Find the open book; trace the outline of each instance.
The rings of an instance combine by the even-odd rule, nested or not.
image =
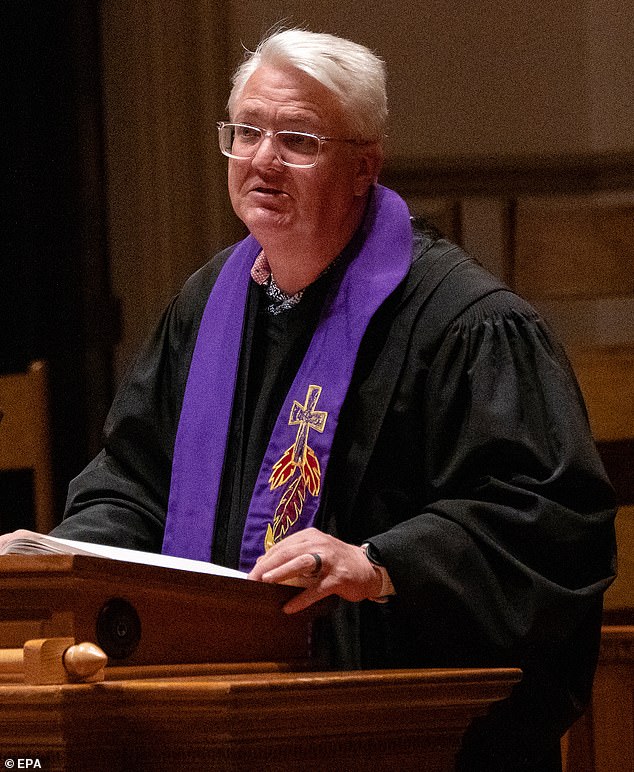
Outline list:
[[[76,554],[107,558],[115,560],[209,574],[238,578],[246,578],[246,573],[207,562],[146,552],[85,542],[64,539],[33,533],[29,533],[25,535],[17,535],[0,547],[0,555],[5,554]]]

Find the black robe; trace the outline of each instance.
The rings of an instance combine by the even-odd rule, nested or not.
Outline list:
[[[510,697],[467,732],[460,769],[545,771],[557,769],[558,738],[583,709],[589,697],[598,648],[603,593],[614,575],[614,497],[594,447],[580,394],[566,358],[537,313],[454,246],[421,228],[415,231],[411,273],[376,313],[364,337],[334,442],[319,515],[319,527],[355,545],[371,539],[390,575],[397,593],[388,604],[341,602],[316,630],[315,647],[325,666],[346,668],[467,666],[520,666],[525,675]],[[160,552],[167,504],[174,442],[191,357],[205,302],[231,248],[196,272],[172,302],[118,393],[105,426],[105,450],[71,483],[65,519],[54,535]],[[297,316],[276,324],[261,317],[262,291],[253,284],[223,482],[213,559],[235,566],[246,506],[272,422],[316,322],[326,276],[306,293]]]

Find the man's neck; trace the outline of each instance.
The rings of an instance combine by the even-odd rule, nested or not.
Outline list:
[[[269,238],[259,239],[278,287],[285,292],[292,295],[306,287],[318,278],[341,253],[350,241],[363,220],[367,201],[363,201],[346,225],[329,234],[322,234],[310,239],[305,238],[300,241],[296,238],[285,239],[276,234]]]
[[[265,250],[272,274],[278,287],[287,294],[292,295],[298,292],[314,282],[337,257],[339,253],[334,254],[308,257],[301,249],[301,245],[297,245],[297,249],[290,255],[285,256],[278,253],[271,254]]]

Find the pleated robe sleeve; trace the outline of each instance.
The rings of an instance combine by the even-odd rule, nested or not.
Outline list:
[[[614,496],[601,465],[589,429],[585,409],[568,364],[535,312],[518,298],[510,311],[504,292],[475,305],[453,324],[430,366],[420,406],[425,437],[420,461],[427,502],[423,512],[372,538],[388,565],[401,594],[426,616],[433,608],[442,616],[450,609],[461,609],[462,631],[506,648],[530,630],[537,635],[543,624],[550,639],[558,627],[550,612],[566,609],[572,616],[586,598],[603,592],[613,573],[613,536]],[[563,619],[563,634],[568,627],[568,619]]]
[[[416,458],[411,455],[407,479],[418,477],[418,511],[402,519],[393,511],[394,525],[370,538],[388,569],[397,593],[387,614],[391,625],[403,625],[411,652],[433,665],[512,665],[524,668],[524,681],[512,699],[517,711],[532,718],[524,722],[528,736],[539,737],[539,731],[560,732],[577,716],[588,698],[598,649],[602,595],[615,573],[614,496],[599,459],[589,429],[585,408],[568,362],[533,308],[511,293],[502,291],[472,305],[449,328],[423,377],[407,422],[423,435]],[[505,705],[501,710],[510,743],[515,742],[522,719]]]

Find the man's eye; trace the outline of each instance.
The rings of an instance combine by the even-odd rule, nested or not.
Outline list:
[[[279,137],[283,145],[289,149],[299,152],[305,151],[310,152],[314,149],[316,141],[315,137],[303,134],[289,132],[280,134]]]
[[[246,126],[237,126],[235,132],[235,137],[241,141],[245,142],[250,141],[256,141],[261,137],[261,133],[258,129]]]

